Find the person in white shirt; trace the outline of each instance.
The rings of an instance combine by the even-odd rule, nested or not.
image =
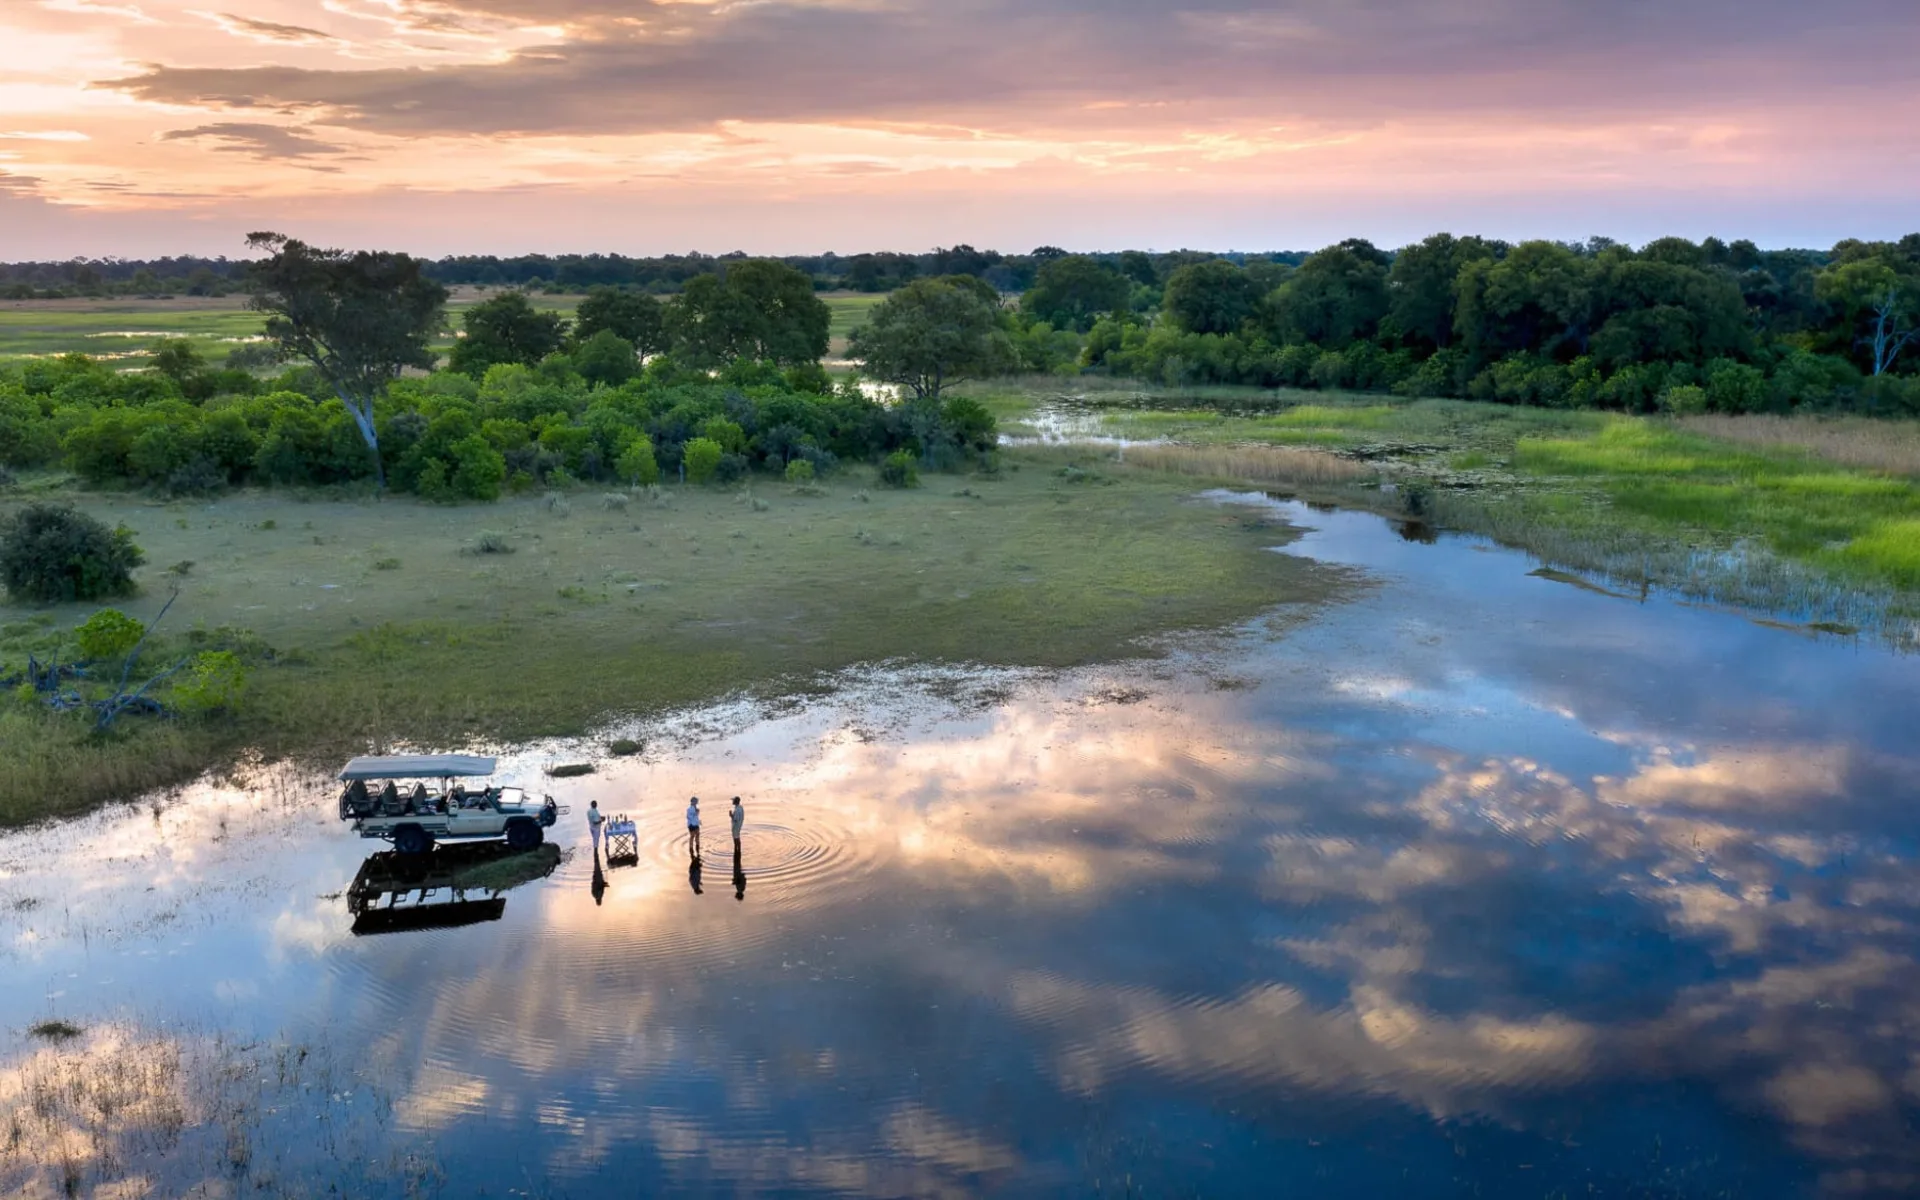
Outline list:
[[[740,797],[736,796],[732,798],[730,813],[731,827],[733,840],[736,844],[736,853],[740,842],[744,823],[744,811]]]
[[[701,826],[700,822],[699,803],[697,796],[692,798],[686,812],[690,852],[691,856],[697,860],[700,855]]]
[[[604,816],[598,809],[596,800],[591,802],[587,816],[593,849],[597,853],[600,843]]]

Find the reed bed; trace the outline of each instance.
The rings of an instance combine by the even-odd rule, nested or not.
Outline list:
[[[1322,451],[1265,445],[1203,445],[1166,444],[1129,446],[1123,454],[1125,464],[1155,472],[1235,480],[1264,485],[1301,486],[1343,486],[1370,482],[1378,477],[1375,468]]]
[[[1698,600],[1775,614],[1794,623],[1829,632],[1854,631],[1901,651],[1920,651],[1920,606],[1911,594],[1830,573],[1813,564],[1789,560],[1748,539],[1723,547],[1700,546],[1608,524],[1603,520],[1568,523],[1523,504],[1462,495],[1435,496],[1433,517],[1448,527],[1476,533],[1530,554],[1544,565],[1596,575],[1626,590],[1658,590]]]
[[[0,1066],[0,1194],[11,1196],[249,1196],[287,1198],[327,1195],[417,1195],[431,1192],[443,1173],[438,1163],[395,1137],[396,1088],[361,1056],[337,1054],[328,1042],[267,1042],[190,1029],[103,1024],[57,1041],[43,1040]]]
[[[1681,427],[1691,432],[1765,450],[1801,450],[1833,463],[1910,477],[1920,477],[1920,423],[1887,421],[1863,417],[1830,417],[1755,415],[1704,415],[1680,419]]]

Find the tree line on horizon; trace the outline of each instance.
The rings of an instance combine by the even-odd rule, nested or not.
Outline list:
[[[678,294],[693,278],[721,274],[742,261],[776,261],[805,273],[816,291],[889,292],[917,278],[970,274],[1006,293],[1026,291],[1042,265],[1069,252],[1046,245],[1025,254],[1005,254],[961,244],[921,253],[878,252],[849,255],[750,256],[743,252],[636,257],[617,254],[464,255],[422,260],[425,276],[444,285],[515,289],[532,293],[568,294],[606,286],[661,295]],[[0,263],[0,299],[21,300],[102,297],[216,296],[245,293],[249,259],[223,257],[173,256],[152,259],[102,258]],[[1132,251],[1095,254],[1096,258],[1148,286],[1185,264],[1221,257],[1237,263],[1266,262],[1297,264],[1309,255],[1305,250],[1255,253],[1179,250],[1154,253]]]

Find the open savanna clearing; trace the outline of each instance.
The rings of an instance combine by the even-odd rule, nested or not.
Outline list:
[[[33,819],[186,778],[237,753],[337,753],[382,743],[435,747],[584,732],[601,720],[704,702],[733,692],[801,687],[818,672],[890,659],[1056,667],[1140,653],[1152,634],[1221,627],[1289,602],[1326,598],[1335,582],[1311,564],[1268,552],[1288,531],[1193,498],[1192,481],[1144,472],[1069,469],[1065,458],[1036,450],[1012,458],[997,477],[931,476],[914,491],[873,489],[865,470],[840,475],[813,494],[757,483],[751,493],[692,488],[611,500],[598,491],[472,507],[245,492],[206,502],[163,503],[132,495],[71,494],[78,508],[131,528],[147,557],[143,596],[116,606],[147,620],[177,582],[181,594],[163,629],[244,627],[273,648],[239,717],[229,721],[147,723],[103,743],[87,736],[88,721],[17,702],[0,709],[0,823]],[[40,609],[0,605],[0,661],[10,671],[99,606]],[[508,552],[475,553],[486,540]]]

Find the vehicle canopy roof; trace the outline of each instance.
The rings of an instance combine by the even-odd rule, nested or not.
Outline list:
[[[447,778],[488,776],[494,772],[497,760],[492,757],[453,754],[427,755],[363,756],[352,759],[340,773],[340,780],[375,780],[425,778],[443,779]]]

